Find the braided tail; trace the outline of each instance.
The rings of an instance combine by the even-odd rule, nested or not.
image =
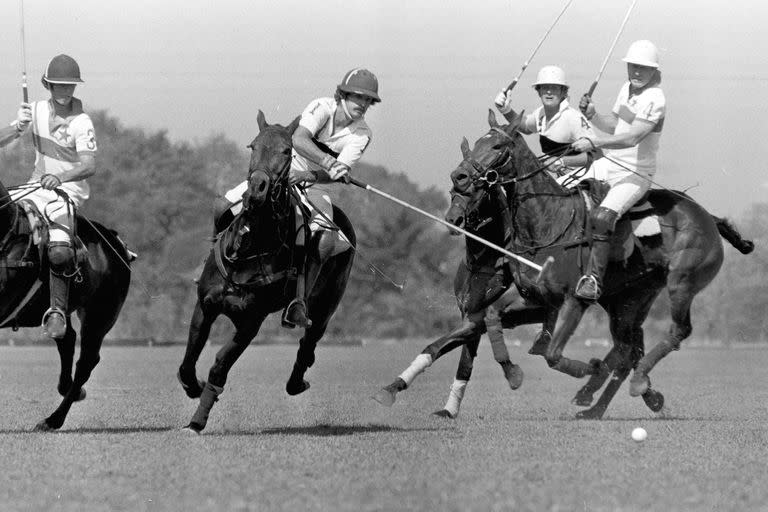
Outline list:
[[[732,223],[727,219],[711,215],[716,224],[720,235],[739,251],[743,254],[748,254],[752,252],[754,248],[754,243],[750,240],[743,239],[741,235]]]

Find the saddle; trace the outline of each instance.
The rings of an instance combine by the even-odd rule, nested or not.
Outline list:
[[[618,219],[612,240],[609,260],[616,262],[626,261],[631,255],[637,242],[643,243],[642,239],[658,236],[661,232],[660,224],[652,206],[648,199],[649,195],[647,191],[628,211]],[[600,204],[607,194],[610,186],[600,181],[592,179],[586,179],[579,183],[577,187],[584,200],[588,218],[590,212]],[[585,219],[588,236],[591,240],[591,227],[589,222]]]
[[[17,228],[20,234],[25,234],[30,236],[30,244],[34,244],[38,249],[39,261],[44,264],[47,262],[47,253],[46,249],[49,241],[49,226],[48,222],[32,201],[23,199],[18,202],[26,215],[28,221],[28,225],[24,223],[17,223]],[[88,264],[88,251],[86,246],[78,235],[76,229],[77,217],[74,222],[74,226],[70,234],[75,255],[75,259],[74,263],[77,268]],[[136,254],[129,252],[129,257]],[[136,258],[134,256],[131,261]]]

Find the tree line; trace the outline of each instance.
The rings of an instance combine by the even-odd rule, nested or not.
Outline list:
[[[80,213],[115,230],[140,257],[132,264],[133,278],[129,296],[118,321],[107,339],[184,340],[196,297],[195,274],[211,247],[213,199],[245,178],[248,165],[247,141],[232,141],[218,134],[199,141],[172,141],[165,130],[151,132],[125,125],[104,110],[91,114],[97,132],[99,171],[89,180],[92,195]],[[359,188],[339,186],[338,203],[353,221],[358,239],[358,252],[346,293],[329,327],[326,339],[437,337],[461,321],[452,290],[453,276],[464,254],[463,237],[451,237],[444,227]],[[695,338],[735,343],[768,341],[768,257],[763,252],[768,235],[768,202],[754,205],[736,222],[745,237],[755,240],[757,250],[745,257],[726,244],[726,258],[722,270],[711,285],[695,299],[692,314]],[[445,190],[420,188],[403,173],[362,162],[354,170],[355,177],[440,217],[447,208],[448,176]],[[3,184],[14,185],[27,181],[35,158],[29,134],[0,151],[0,166]],[[669,328],[668,301],[662,293],[645,324],[646,342],[652,344]],[[592,307],[576,335],[583,338],[608,338],[607,317]],[[282,336],[298,337],[298,333],[282,330],[277,314],[266,322],[256,341]],[[229,322],[223,317],[218,320],[210,338],[216,342],[231,334]],[[508,333],[508,339],[531,340],[537,327],[527,326]],[[40,332],[31,329],[21,335],[36,338]]]

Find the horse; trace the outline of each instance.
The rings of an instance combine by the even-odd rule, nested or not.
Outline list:
[[[453,197],[462,196],[462,201],[453,201],[446,220],[460,227],[486,196],[503,197],[496,205],[505,215],[505,223],[512,236],[506,246],[510,251],[524,255],[541,266],[551,257],[556,262],[541,273],[515,260],[509,263],[516,287],[527,300],[557,310],[557,323],[545,353],[549,367],[575,377],[591,376],[572,401],[578,406],[590,406],[595,392],[613,375],[597,404],[576,416],[585,419],[601,418],[619,387],[634,368],[629,395],[642,397],[648,407],[657,412],[663,409],[664,395],[652,388],[648,374],[661,359],[679,347],[692,331],[690,308],[693,299],[718,273],[723,261],[722,237],[745,255],[755,248],[752,242],[744,239],[729,221],[712,215],[685,194],[664,189],[649,191],[648,202],[660,225],[660,234],[653,236],[635,238],[631,255],[619,263],[610,265],[605,278],[606,289],[599,302],[609,315],[609,325],[614,345],[603,361],[593,359],[588,363],[563,357],[563,350],[589,304],[576,298],[573,292],[588,256],[589,238],[586,227],[588,208],[580,190],[563,188],[545,170],[517,131],[522,114],[503,127],[490,110],[488,120],[490,130],[470,149],[466,139],[462,142],[463,162],[451,173]],[[668,335],[646,354],[642,325],[655,299],[665,287],[669,295],[671,323]],[[416,375],[431,363],[426,361],[409,369]]]
[[[556,317],[549,308],[525,300],[511,284],[511,278],[504,268],[498,268],[499,252],[472,238],[465,236],[465,257],[458,267],[453,281],[454,293],[463,321],[461,325],[428,345],[421,353],[433,362],[457,347],[462,347],[458,368],[445,406],[432,414],[441,417],[455,419],[458,415],[462,399],[472,372],[474,361],[482,334],[487,333],[490,341],[494,358],[501,367],[510,389],[515,390],[521,387],[524,375],[521,367],[511,362],[503,337],[503,329],[511,329],[524,324],[542,323],[543,327],[529,350],[531,355],[543,355]],[[484,200],[472,214],[472,226],[466,229],[481,238],[497,245],[503,245],[506,234],[502,214],[490,200]],[[401,380],[378,391],[372,398],[385,406],[393,406],[397,394],[408,386]],[[456,196],[452,201],[462,199]]]
[[[54,412],[36,424],[35,431],[49,431],[61,428],[73,403],[84,399],[87,395],[84,386],[100,359],[100,351],[104,338],[115,323],[128,293],[131,276],[130,261],[134,259],[116,233],[100,224],[78,215],[76,219],[77,236],[83,245],[76,244],[78,263],[76,273],[70,281],[69,307],[66,313],[66,334],[56,342],[61,364],[57,390],[63,398]],[[38,327],[49,304],[48,263],[42,242],[36,243],[36,235],[27,213],[21,204],[12,200],[5,186],[0,184],[0,328]],[[73,363],[77,336],[70,317],[75,311],[80,319],[80,353],[73,376]],[[36,225],[46,226],[39,214],[29,213],[36,217]],[[41,240],[46,240],[47,227],[43,227]]]
[[[294,214],[297,201],[288,182],[292,148],[291,136],[300,122],[298,117],[287,127],[268,123],[260,110],[257,116],[259,133],[248,146],[251,152],[248,174],[248,187],[244,195],[242,211],[217,239],[206,260],[197,288],[198,299],[193,312],[185,354],[178,370],[177,376],[187,396],[199,400],[198,407],[185,429],[198,434],[205,428],[211,408],[225,387],[228,373],[236,361],[257,334],[263,322],[268,315],[284,308],[295,295],[297,264],[302,264],[304,258],[295,250],[296,222]],[[316,345],[324,334],[330,319],[341,301],[353,263],[356,235],[349,220],[342,210],[334,206],[333,222],[343,234],[337,243],[345,243],[347,250],[338,251],[325,262],[316,276],[308,276],[308,282],[315,282],[306,298],[311,326],[305,329],[286,388],[288,395],[298,395],[311,387],[304,377],[306,371],[314,364]],[[221,314],[229,318],[237,331],[218,351],[206,381],[197,379],[195,366],[210,333],[212,323]],[[317,248],[307,243],[306,258],[316,257]]]

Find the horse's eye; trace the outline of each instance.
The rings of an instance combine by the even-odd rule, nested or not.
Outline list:
[[[466,180],[469,177],[465,174],[463,173],[459,173],[461,174],[456,175],[454,179],[459,182]]]
[[[285,148],[281,151],[281,155],[282,154],[287,156],[291,154],[292,150],[292,148],[288,147],[289,148]]]

